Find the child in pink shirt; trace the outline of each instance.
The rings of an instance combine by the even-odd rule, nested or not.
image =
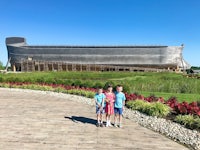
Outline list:
[[[111,85],[109,85],[107,91],[106,93],[105,91],[106,100],[105,98],[106,102],[106,108],[105,106],[106,118],[107,122],[106,123],[106,127],[111,126],[112,126],[110,120],[111,115],[115,114],[114,113],[114,109],[115,95],[112,91],[113,89]]]

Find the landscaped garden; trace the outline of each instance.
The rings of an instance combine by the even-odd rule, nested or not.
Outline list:
[[[114,85],[121,84],[124,86],[124,91],[126,94],[127,101],[126,102],[126,106],[131,109],[136,110],[151,116],[155,116],[165,118],[181,124],[188,128],[200,130],[200,80],[186,77],[181,74],[169,73],[139,73],[122,72],[124,73],[116,72],[39,72],[41,73],[36,72],[32,73],[3,74],[0,75],[0,87],[15,88],[32,89],[37,90],[52,91],[85,96],[89,98],[93,98],[97,87],[106,87],[107,84],[110,83]]]

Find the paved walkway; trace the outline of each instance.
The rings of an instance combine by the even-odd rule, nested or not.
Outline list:
[[[63,98],[56,97],[49,94],[43,94],[36,92],[19,92],[8,89],[0,89],[0,149],[3,150],[56,150],[97,149],[101,150],[105,149],[108,150],[115,149],[119,150],[123,149],[136,150],[186,150],[187,148],[159,134],[145,128],[127,119],[124,119],[124,128],[97,128],[95,125],[95,109],[88,105],[79,103]]]

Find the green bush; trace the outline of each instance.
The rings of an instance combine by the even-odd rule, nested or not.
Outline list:
[[[0,82],[3,82],[4,81],[3,77],[0,77]]]
[[[63,82],[64,85],[72,85],[73,81],[68,79],[65,79]]]
[[[45,78],[43,77],[39,78],[37,78],[36,81],[37,83],[41,83],[41,84],[45,83]]]
[[[104,86],[105,85],[101,82],[96,82],[94,86],[92,87],[95,88],[103,88]]]
[[[90,88],[94,86],[94,83],[91,81],[84,81],[86,82],[82,82],[81,86],[83,87],[87,87]]]
[[[141,100],[136,100],[134,101],[128,101],[126,104],[127,107],[132,109],[133,110],[137,110],[147,114],[147,115],[160,117],[164,117],[168,115],[171,111],[170,107],[164,104],[159,102],[155,102],[151,103]]]
[[[55,79],[51,78],[45,78],[44,82],[48,84],[51,84],[56,82]]]
[[[35,83],[35,80],[33,78],[29,77],[28,78],[24,78],[24,82]]]
[[[151,116],[164,117],[168,115],[171,111],[171,108],[168,106],[162,103],[158,102],[153,102],[152,104],[151,102],[148,108],[147,106],[146,113]]]
[[[0,70],[2,70],[6,67],[4,67],[2,62],[0,60]]]
[[[70,89],[72,90],[67,90],[67,93],[70,94],[78,95],[90,98],[93,98],[95,94],[94,92],[88,91],[77,89]]]
[[[95,94],[96,93],[88,91],[86,95],[86,97],[90,98],[94,98]]]
[[[82,84],[81,80],[75,80],[72,84],[72,86],[80,86]]]
[[[113,90],[116,86],[115,83],[113,81],[109,81],[107,82],[106,82],[103,88],[106,90],[110,84],[111,86],[112,84]]]
[[[140,100],[136,100],[134,101],[128,101],[126,104],[127,107],[133,110],[137,110],[142,112],[145,113],[145,109],[148,107],[146,106],[151,104],[145,101]]]
[[[174,121],[183,125],[187,128],[192,129],[200,129],[200,118],[198,116],[188,115],[180,115],[176,116],[176,117]]]
[[[131,92],[131,86],[128,84],[124,84],[122,85],[123,87],[123,91],[130,94]]]
[[[63,79],[60,79],[56,78],[55,80],[55,84],[64,84],[65,83]]]
[[[62,93],[66,92],[64,91],[66,90],[60,87],[57,87],[56,89],[55,87],[53,91],[55,92]]]

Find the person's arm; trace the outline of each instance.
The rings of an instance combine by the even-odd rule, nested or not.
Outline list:
[[[100,107],[100,105],[97,101],[97,99],[98,98],[94,97],[95,101],[95,104],[99,106],[97,107]]]
[[[125,102],[126,98],[124,94],[123,103],[123,109],[124,111]]]
[[[103,98],[101,106],[103,107],[105,99],[106,98]]]
[[[114,93],[113,94],[113,104],[115,101],[116,97]]]
[[[95,98],[95,104],[98,105],[99,105],[99,104]]]
[[[125,105],[125,99],[123,102],[123,108]]]

